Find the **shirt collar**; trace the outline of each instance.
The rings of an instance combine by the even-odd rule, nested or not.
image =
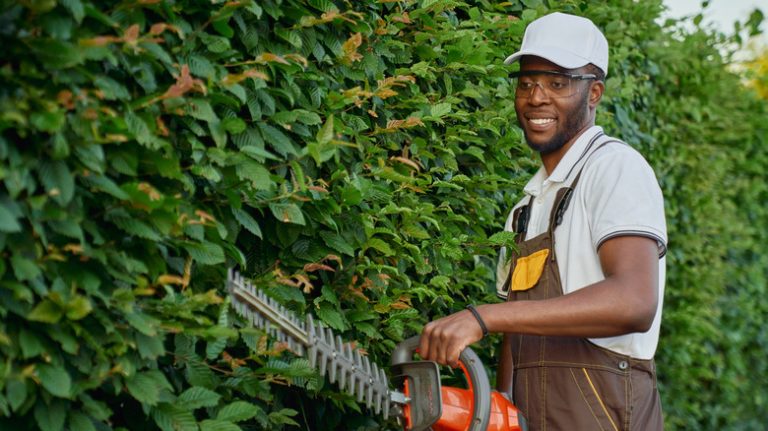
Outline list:
[[[592,126],[581,134],[559,162],[551,175],[547,176],[544,166],[541,166],[534,176],[529,181],[524,188],[524,192],[529,195],[538,196],[544,187],[550,183],[562,183],[568,178],[573,169],[587,154],[595,146],[590,144],[597,135],[604,130],[599,126]]]

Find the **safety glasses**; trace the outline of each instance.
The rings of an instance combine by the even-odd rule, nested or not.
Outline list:
[[[577,81],[597,79],[596,74],[574,74],[565,72],[551,71],[526,70],[511,73],[512,84],[516,89],[515,97],[526,99],[531,97],[535,88],[538,86],[549,98],[566,98],[575,94],[578,90]]]

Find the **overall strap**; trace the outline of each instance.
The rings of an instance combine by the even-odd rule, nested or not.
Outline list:
[[[532,197],[528,195],[527,202],[516,209],[513,214],[512,223],[512,229],[515,234],[515,243],[518,245],[524,241],[527,232],[528,224],[530,217],[530,208]],[[501,299],[507,300],[509,292],[512,275],[512,271],[507,271],[507,276],[501,289],[502,293],[497,292],[497,296]]]
[[[532,198],[529,194],[526,204],[521,206],[514,211],[513,217],[512,230],[517,234],[517,238],[521,241],[523,240],[527,232],[528,225],[530,217],[530,207]]]
[[[571,198],[583,171],[590,157],[606,145],[613,142],[621,143],[621,141],[611,139],[600,143],[597,148],[585,155],[586,157],[582,163],[574,179],[569,185],[558,190],[550,215],[549,230],[550,234],[553,234],[555,228],[561,224],[565,213],[570,203]],[[594,137],[588,148],[598,139],[605,135],[601,133]]]

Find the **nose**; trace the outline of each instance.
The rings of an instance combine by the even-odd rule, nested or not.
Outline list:
[[[528,99],[529,104],[536,105],[540,105],[545,103],[549,101],[550,99],[548,95],[543,86],[539,82],[535,82],[534,88],[531,91],[531,93]]]

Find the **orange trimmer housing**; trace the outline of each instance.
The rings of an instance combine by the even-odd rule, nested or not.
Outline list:
[[[434,431],[466,431],[470,429],[471,415],[474,405],[474,395],[471,383],[468,379],[469,389],[441,386],[441,399],[442,413],[440,418],[429,428]],[[489,420],[486,431],[527,431],[525,421],[516,406],[503,395],[497,391],[491,391],[491,408]],[[410,406],[406,405],[403,409],[404,430],[408,431],[412,429],[411,413]],[[404,392],[407,397],[411,396],[407,380],[404,385]]]
[[[465,431],[469,429],[471,417],[471,410],[473,395],[471,390],[452,387],[441,387],[442,401],[442,414],[439,420],[430,427],[434,431]],[[517,408],[505,397],[497,391],[492,391],[491,396],[491,411],[486,431],[524,431],[524,421]]]
[[[400,416],[404,431],[422,431],[428,429],[434,431],[527,431],[526,422],[516,407],[502,393],[490,389],[486,373],[476,354],[467,348],[461,355],[459,364],[464,374],[468,389],[441,386],[437,363],[426,361],[409,361],[411,353],[417,349],[417,336],[402,342],[393,353],[393,368],[398,376],[395,380],[401,384],[403,393],[408,400],[402,407]]]

